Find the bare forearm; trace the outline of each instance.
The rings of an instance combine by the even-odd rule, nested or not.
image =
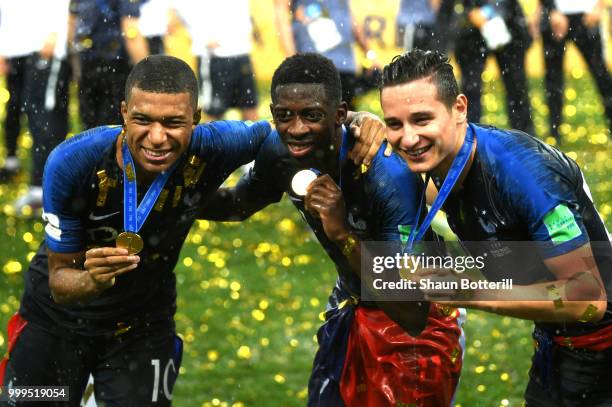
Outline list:
[[[126,39],[125,43],[128,54],[133,65],[135,64],[149,55],[148,49],[148,45],[145,40],[143,36],[139,36],[133,39]]]
[[[74,14],[70,13],[69,15],[68,22],[67,41],[68,39],[69,46],[73,46],[72,45],[75,39],[76,23],[77,16]]]
[[[363,52],[365,53],[369,50],[368,41],[363,30],[362,29],[356,21],[354,21],[353,24],[353,34],[357,43]]]
[[[527,286],[517,286],[510,290],[485,290],[475,291],[471,301],[456,302],[452,305],[488,311],[502,315],[531,320],[546,322],[596,322],[602,318],[607,305],[605,296],[599,295],[582,295],[582,299],[572,295],[568,295],[566,280],[545,283],[535,284]]]
[[[361,240],[347,229],[345,232],[335,237],[331,237],[332,240],[341,251],[349,263],[351,269],[357,276],[361,278]]]
[[[292,32],[290,19],[292,18],[287,0],[275,0],[275,21],[282,49],[287,57],[296,53],[296,50]]]
[[[578,302],[576,301],[565,303],[562,310],[556,309],[551,301],[476,301],[452,302],[454,306],[481,310],[495,313],[501,315],[530,320],[546,322],[595,322],[601,319],[599,316],[599,310],[605,309],[605,302],[598,301],[590,302]]]
[[[49,281],[50,290],[52,294],[53,298],[56,303],[68,306],[77,305],[81,303],[85,303],[99,296],[103,290],[100,286],[97,286],[89,274],[88,270],[65,268],[61,268],[52,272]]]
[[[135,64],[144,58],[149,54],[148,44],[140,32],[138,25],[138,19],[134,18],[124,18],[121,23],[125,46],[128,54],[132,63]]]

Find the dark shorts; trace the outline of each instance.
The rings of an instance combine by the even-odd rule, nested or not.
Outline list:
[[[535,355],[532,363],[532,367],[529,373],[530,379],[525,393],[526,407],[612,407],[612,348],[599,352],[582,349],[571,349],[554,344],[552,351],[551,368],[549,375],[542,373],[545,368]]]
[[[110,61],[93,58],[81,58],[81,78],[79,82],[79,112],[84,129],[113,124],[123,124],[123,118],[121,114],[121,101],[125,99],[124,89],[126,80],[131,68],[127,60],[119,59]]]
[[[152,55],[161,55],[165,54],[165,47],[162,36],[153,36],[151,37],[147,37],[146,39],[148,44],[149,50],[149,54]]]
[[[213,57],[209,59],[199,58],[200,103],[207,114],[214,116],[222,116],[228,108],[252,108],[257,106],[258,100],[257,92],[253,69],[249,55],[225,58]]]
[[[174,332],[167,329],[154,334],[131,331],[115,336],[90,338],[84,337],[73,337],[69,339],[55,335],[29,322],[19,337],[11,353],[5,376],[3,385],[22,386],[69,386],[69,403],[47,403],[48,406],[79,406],[90,374],[94,377],[94,390],[98,405],[110,406],[171,406],[172,391],[180,366],[182,351],[182,342]],[[3,406],[26,406],[32,403],[24,402],[12,403],[0,403]]]

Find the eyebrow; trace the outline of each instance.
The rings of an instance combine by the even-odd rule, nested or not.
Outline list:
[[[325,110],[325,107],[321,104],[314,104],[312,105],[303,107],[303,108],[298,111],[315,110]],[[281,105],[278,105],[273,108],[273,110],[294,110],[289,107]]]
[[[410,114],[410,117],[418,117],[427,116],[431,116],[435,113],[433,111],[427,110],[421,110]]]
[[[149,120],[158,120],[163,122],[181,120],[179,121],[183,121],[185,120],[185,116],[179,115],[167,116],[159,118],[155,117],[139,111],[132,111],[131,116],[131,117],[138,118],[145,118]]]
[[[411,119],[428,118],[433,116],[434,112],[430,110],[420,110],[409,114],[408,118]],[[383,121],[386,123],[394,122],[396,121],[400,122],[403,121],[399,118],[394,116],[390,116],[386,117],[383,117]]]

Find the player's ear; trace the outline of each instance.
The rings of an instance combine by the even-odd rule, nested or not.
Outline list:
[[[457,124],[461,124],[467,121],[467,116],[468,102],[467,97],[463,94],[459,94],[456,98],[453,109],[456,113]]]
[[[122,101],[121,104],[121,114],[123,118],[124,125],[126,125],[128,120],[128,114],[127,103],[126,101]]]
[[[274,104],[271,102],[269,106],[273,122],[274,122]]]
[[[338,106],[336,110],[336,126],[340,126],[345,123],[347,118],[348,112],[348,106],[346,102],[342,101]]]
[[[193,124],[194,128],[198,123],[199,125],[201,118],[201,112],[202,112],[200,108],[196,108],[193,115]]]

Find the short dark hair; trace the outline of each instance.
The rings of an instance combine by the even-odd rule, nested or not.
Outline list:
[[[189,93],[192,105],[194,109],[197,107],[198,95],[198,83],[193,71],[187,63],[175,57],[164,55],[150,55],[139,62],[134,66],[127,78],[125,85],[125,102],[129,101],[132,89],[137,88],[147,92],[160,93],[181,93],[185,92]]]
[[[297,83],[302,84],[322,84],[325,90],[326,96],[330,102],[335,102],[340,103],[342,94],[342,90],[339,72],[335,67],[331,60],[319,54],[311,53],[299,53],[287,58],[278,66],[273,75],[271,86],[271,94],[272,102],[276,104],[276,90],[278,86]]]
[[[385,87],[398,85],[427,77],[431,77],[433,82],[437,89],[437,96],[440,101],[445,104],[447,108],[451,108],[459,94],[459,90],[456,79],[453,73],[453,66],[449,63],[449,59],[444,53],[437,51],[426,51],[419,49],[414,49],[401,55],[395,56],[391,62],[383,68],[380,85],[381,90]]]

